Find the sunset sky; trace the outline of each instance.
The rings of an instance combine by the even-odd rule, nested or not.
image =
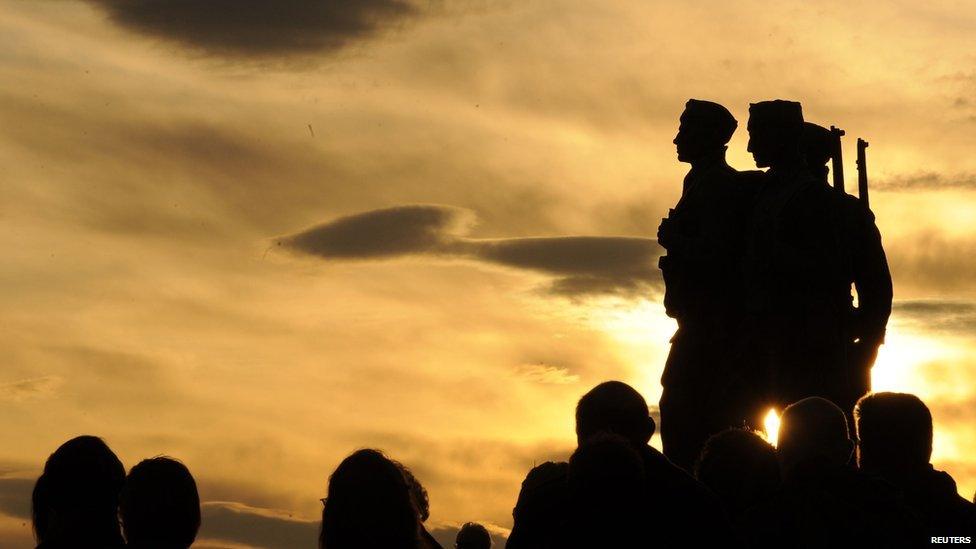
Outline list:
[[[875,372],[875,389],[916,392],[931,407],[937,425],[934,462],[954,476],[967,500],[976,492],[976,115],[976,6],[969,2],[695,2],[504,0],[315,2],[239,0],[0,0],[0,397],[0,547],[30,547],[29,491],[48,454],[79,433],[101,435],[128,466],[163,453],[183,460],[195,475],[205,502],[200,547],[313,547],[328,476],[342,458],[359,447],[377,447],[412,468],[431,494],[431,526],[445,535],[460,523],[479,520],[504,536],[521,480],[535,462],[567,458],[574,445],[573,407],[583,392],[606,378],[628,381],[654,405],[673,327],[661,306],[655,228],[679,196],[686,165],[677,162],[672,141],[684,102],[691,97],[721,102],[740,120],[728,158],[739,169],[755,169],[745,149],[748,103],[775,97],[802,101],[807,120],[847,130],[847,177],[854,183],[854,138],[870,141],[871,199],[895,280],[895,309]]]

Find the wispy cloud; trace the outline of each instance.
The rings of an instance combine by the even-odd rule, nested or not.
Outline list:
[[[881,191],[902,192],[938,191],[945,190],[976,190],[976,174],[967,172],[951,174],[947,174],[936,172],[927,171],[910,174],[906,174],[891,176],[872,182],[871,186]]]
[[[973,288],[973,282],[976,275],[976,239],[964,236],[950,236],[940,232],[924,231],[910,237],[894,241],[886,246],[889,265],[897,293],[898,288],[912,287],[916,289],[924,289],[928,295],[945,295],[949,292],[955,292]]]
[[[59,376],[49,375],[10,382],[0,383],[0,400],[22,401],[29,399],[38,398],[54,394],[59,387],[63,384],[64,379]]]
[[[579,376],[570,372],[566,368],[540,363],[528,364],[518,367],[516,371],[519,376],[531,381],[542,384],[552,384],[561,385],[575,383],[579,381]]]

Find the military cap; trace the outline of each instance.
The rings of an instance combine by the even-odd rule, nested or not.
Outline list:
[[[801,147],[808,164],[812,167],[825,165],[830,159],[832,155],[832,140],[830,130],[816,124],[809,122],[804,122],[801,143]]]
[[[750,120],[755,123],[776,125],[785,130],[799,134],[802,132],[804,123],[801,104],[797,102],[776,99],[778,100],[764,101],[750,104]]]
[[[698,121],[707,125],[714,129],[722,139],[724,143],[727,143],[737,128],[737,122],[728,109],[721,105],[714,102],[695,99],[689,99],[685,105],[685,110],[682,116]]]

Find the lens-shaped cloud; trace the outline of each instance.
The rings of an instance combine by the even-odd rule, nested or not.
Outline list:
[[[371,36],[415,13],[415,7],[402,0],[316,1],[296,0],[89,0],[108,14],[111,20],[124,27],[146,35],[171,41],[193,49],[216,55],[244,58],[283,56],[337,50],[355,41]]]
[[[649,238],[606,236],[579,236],[476,239],[464,237],[472,224],[473,214],[466,210],[442,205],[410,205],[365,212],[336,219],[278,240],[278,244],[293,250],[331,260],[370,259],[386,259],[410,255],[471,259],[482,262],[543,273],[556,277],[549,289],[551,293],[569,296],[593,294],[632,294],[660,289],[660,277],[655,262],[660,250],[656,242]]]

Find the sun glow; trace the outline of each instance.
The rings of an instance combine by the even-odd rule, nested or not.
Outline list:
[[[775,408],[770,408],[763,421],[765,433],[766,433],[766,439],[772,446],[777,446],[778,440],[778,434],[780,426],[780,417]]]
[[[668,343],[676,328],[675,321],[665,315],[663,306],[659,301],[641,300],[636,304],[616,298],[609,298],[592,303],[587,311],[589,321],[594,327],[604,332],[614,340],[617,353],[626,358],[634,367],[634,377],[628,381],[640,390],[651,402],[657,402],[661,391],[660,378],[669,348]]]

